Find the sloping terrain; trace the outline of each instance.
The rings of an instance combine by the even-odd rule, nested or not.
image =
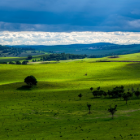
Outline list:
[[[127,140],[132,139],[140,139],[139,122],[140,124],[140,112],[139,108],[140,104],[139,99],[135,95],[129,100],[127,106],[123,99],[104,97],[95,98],[90,90],[90,87],[96,88],[100,86],[105,91],[112,89],[113,87],[123,85],[125,88],[125,92],[132,89],[136,90],[140,84],[140,67],[139,63],[134,63],[124,62],[120,63],[116,62],[97,62],[91,63],[94,59],[86,59],[69,62],[64,60],[62,63],[27,65],[8,65],[0,64],[0,72],[1,76],[0,81],[0,100],[1,104],[0,117],[0,139],[7,140],[20,140],[24,139],[28,140],[32,139],[43,140],[51,140],[49,139],[57,140],[61,139],[66,140],[76,139],[77,140],[90,139],[103,140],[122,139]],[[30,89],[25,88],[24,78],[30,75],[35,76],[38,82],[37,86]],[[114,119],[111,119],[111,116],[107,110],[111,104],[113,106],[117,103],[117,111],[114,116]],[[91,105],[91,114],[88,113],[87,103]],[[80,101],[78,95],[80,93],[83,95]]]

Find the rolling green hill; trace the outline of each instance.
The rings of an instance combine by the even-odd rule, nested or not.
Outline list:
[[[133,97],[129,100],[127,106],[123,100],[124,99],[104,97],[95,98],[90,90],[90,87],[96,88],[100,86],[103,90],[107,91],[117,86],[123,85],[125,88],[125,92],[132,89],[137,90],[140,86],[140,64],[132,62],[94,62],[98,59],[82,59],[84,60],[66,61],[59,61],[61,63],[28,65],[8,65],[0,64],[0,72],[1,76],[0,81],[0,101],[1,105],[0,114],[0,139],[5,140],[9,139],[10,140],[34,140],[32,139],[41,140],[73,140],[71,139],[80,140],[103,140],[122,139],[126,140],[135,139],[140,139],[140,130],[139,125],[140,121],[139,116],[140,118],[140,99],[133,95]],[[25,87],[24,78],[30,75],[35,76],[38,81],[37,86],[30,89]],[[111,119],[111,116],[107,110],[111,104],[113,106],[117,103],[117,111],[115,114],[114,119]],[[88,113],[87,103],[91,104],[91,114]],[[127,60],[129,56],[135,58],[138,54],[134,54],[126,56]],[[78,96],[80,93],[83,95],[81,101]],[[117,58],[123,60],[124,56]]]

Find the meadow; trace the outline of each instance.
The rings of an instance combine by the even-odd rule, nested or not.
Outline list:
[[[133,139],[140,140],[140,99],[134,96],[129,100],[127,106],[124,101],[117,98],[101,97],[95,98],[90,90],[90,87],[96,88],[100,86],[104,90],[106,91],[115,87],[123,85],[126,91],[132,88],[135,90],[140,87],[140,63],[128,62],[95,62],[96,59],[82,59],[84,60],[66,61],[60,61],[60,63],[28,65],[20,65],[0,64],[0,135],[0,139],[5,140],[73,140],[71,139],[80,140],[111,140],[115,139],[118,140],[122,139],[126,140]],[[24,78],[30,75],[35,76],[38,82],[37,86],[30,89],[25,88]],[[110,113],[107,111],[110,105],[115,106],[117,103],[117,111],[112,120]],[[87,103],[91,104],[91,114],[88,113]],[[83,95],[80,101],[78,95],[80,93]],[[86,72],[88,76],[85,76]]]

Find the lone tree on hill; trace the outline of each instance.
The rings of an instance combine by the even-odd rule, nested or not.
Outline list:
[[[111,113],[112,116],[112,120],[113,118],[114,113],[118,110],[116,110],[117,105],[116,104],[114,108],[110,106],[111,107],[107,110]]]
[[[37,81],[35,77],[31,75],[32,76],[27,76],[24,80],[25,83],[31,87],[34,85],[37,85]]]

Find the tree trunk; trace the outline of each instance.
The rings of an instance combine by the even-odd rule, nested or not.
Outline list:
[[[89,115],[91,113],[89,108]]]
[[[112,120],[113,118],[113,113],[112,115]]]

